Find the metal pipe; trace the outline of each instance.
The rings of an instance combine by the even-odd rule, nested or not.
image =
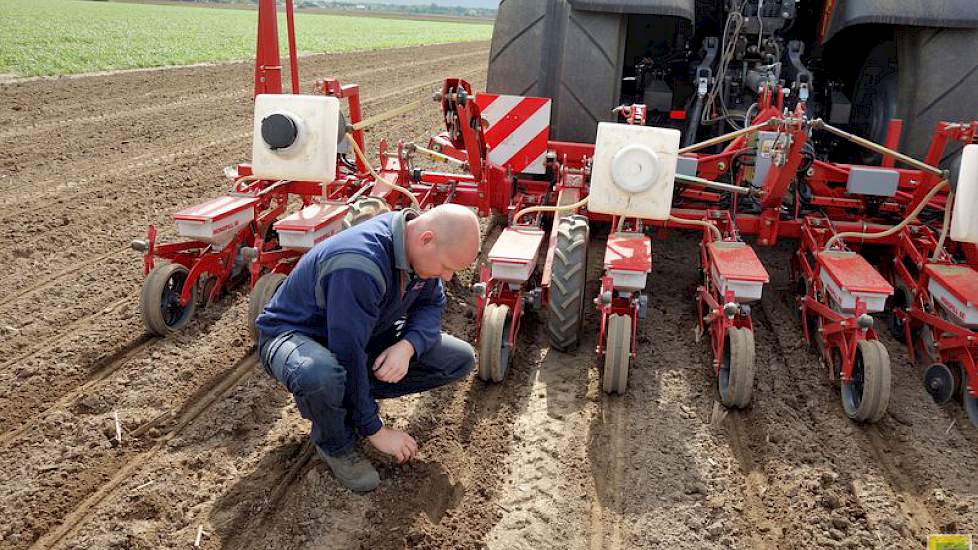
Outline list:
[[[689,153],[715,145],[727,142],[742,136],[782,122],[781,119],[772,119],[738,130],[701,142],[679,149],[679,154]]]
[[[894,158],[899,161],[918,169],[943,178],[945,175],[944,171],[918,160],[866,139],[844,131],[829,124],[820,119],[816,119],[811,122],[812,127],[818,129],[823,129],[833,134],[856,144],[885,156],[889,156]]]
[[[694,184],[721,191],[752,196],[756,196],[761,194],[761,190],[757,189],[732,185],[687,175],[676,174],[675,179],[687,184]]]
[[[408,150],[413,150],[426,155],[435,160],[451,164],[463,168],[467,167],[467,162],[455,158],[447,155],[418,145],[413,143],[410,143],[405,146],[411,149]]]
[[[300,94],[300,83],[298,73],[297,53],[295,33],[293,0],[286,0],[286,13],[287,23],[288,41],[290,60],[290,76],[292,91],[293,94]]]

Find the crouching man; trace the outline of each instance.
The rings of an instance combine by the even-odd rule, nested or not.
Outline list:
[[[409,434],[383,426],[375,400],[426,391],[463,379],[474,368],[474,351],[468,343],[441,332],[441,317],[445,301],[443,283],[475,260],[481,240],[476,214],[460,205],[441,205],[420,215],[410,210],[385,214],[334,235],[305,254],[257,319],[260,358],[265,369],[292,393],[302,416],[312,421],[311,439],[339,482],[358,493],[373,490],[379,483],[378,471],[358,449],[358,437],[365,437],[378,450],[403,463],[417,455],[418,445]]]

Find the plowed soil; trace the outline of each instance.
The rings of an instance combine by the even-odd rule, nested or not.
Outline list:
[[[581,346],[572,354],[549,349],[542,315],[528,313],[507,380],[494,386],[473,379],[432,393],[383,403],[384,420],[415,435],[422,447],[420,459],[401,467],[373,454],[384,482],[376,492],[361,497],[341,489],[307,443],[307,427],[288,395],[257,367],[246,326],[247,296],[238,289],[199,314],[187,329],[163,340],[146,334],[137,307],[143,265],[127,243],[155,223],[164,239],[175,238],[170,214],[227,190],[223,167],[249,159],[252,65],[246,63],[1,84],[0,102],[0,445],[0,548],[188,548],[328,548],[922,548],[930,532],[978,532],[978,436],[957,404],[933,405],[901,345],[886,337],[894,371],[890,411],[876,426],[853,424],[842,413],[838,392],[801,333],[786,272],[791,243],[758,251],[773,277],[755,311],[757,370],[753,404],[743,412],[719,408],[708,345],[694,338],[697,237],[673,231],[656,234],[648,317],[637,327],[638,356],[632,365],[627,396],[607,397],[601,391],[597,312],[587,307]],[[302,58],[303,91],[318,77],[360,83],[368,117],[430,94],[442,77],[459,76],[484,87],[489,44],[481,43]],[[453,282],[444,325],[450,332],[475,341],[474,268]],[[419,140],[442,123],[435,103],[368,132],[371,151],[380,138]],[[589,257],[587,295],[596,296],[606,229],[594,226]],[[499,230],[487,226],[486,251]]]

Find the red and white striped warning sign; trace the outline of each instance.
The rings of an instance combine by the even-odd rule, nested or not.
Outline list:
[[[550,127],[551,99],[542,98],[480,93],[475,99],[488,126],[485,133],[489,161],[494,164],[510,168],[514,173],[525,173],[544,174],[544,163]]]

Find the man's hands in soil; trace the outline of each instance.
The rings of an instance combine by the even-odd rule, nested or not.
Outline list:
[[[367,438],[374,447],[379,451],[391,456],[399,463],[404,463],[417,456],[418,450],[417,443],[411,436],[404,432],[385,427],[381,427],[379,431]]]
[[[381,381],[391,383],[395,383],[401,380],[406,374],[409,368],[410,360],[414,354],[414,348],[412,344],[406,340],[401,340],[396,343],[385,350],[377,357],[373,366],[374,376]]]

